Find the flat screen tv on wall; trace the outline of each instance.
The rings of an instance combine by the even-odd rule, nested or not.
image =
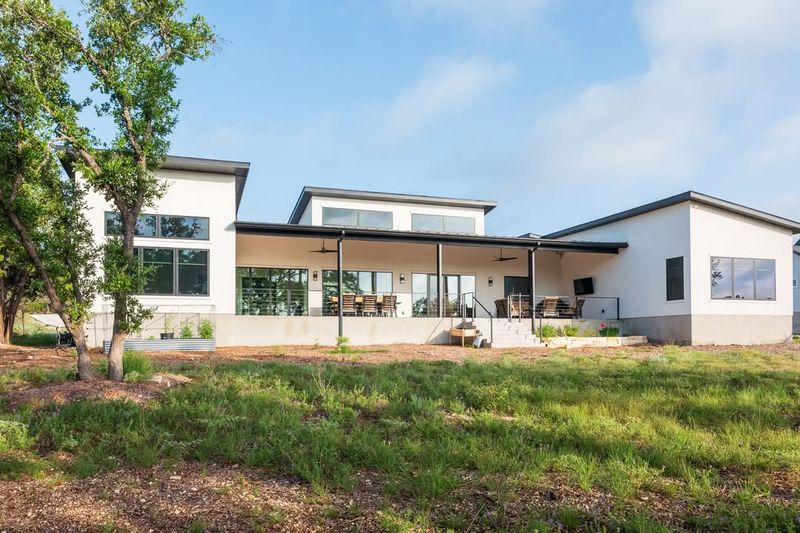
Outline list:
[[[577,296],[594,294],[594,286],[592,277],[588,277],[574,280],[573,279],[574,293]]]

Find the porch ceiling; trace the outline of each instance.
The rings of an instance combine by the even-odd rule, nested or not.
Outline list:
[[[546,251],[597,253],[615,254],[629,245],[625,242],[602,242],[574,241],[524,237],[508,237],[450,234],[356,228],[236,221],[235,228],[237,233],[242,234],[335,239],[342,237],[346,240],[364,240],[369,241],[423,243],[465,246],[513,248],[518,249],[535,249]]]

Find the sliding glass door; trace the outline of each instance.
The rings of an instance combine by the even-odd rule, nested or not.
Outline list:
[[[443,274],[444,305],[443,316],[456,316],[460,313],[461,301],[463,297],[467,315],[471,316],[475,289],[475,276],[469,275]],[[435,274],[412,274],[412,316],[437,316],[438,293],[437,278]]]

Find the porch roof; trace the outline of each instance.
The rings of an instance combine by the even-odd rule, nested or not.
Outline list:
[[[574,241],[527,237],[508,237],[410,231],[388,230],[342,227],[235,221],[236,234],[266,235],[274,236],[336,239],[342,237],[346,240],[358,240],[390,242],[424,243],[449,245],[527,249],[536,249],[546,251],[579,252],[617,254],[619,250],[629,245],[625,242]]]

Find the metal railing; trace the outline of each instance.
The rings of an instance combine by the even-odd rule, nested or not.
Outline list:
[[[503,300],[495,300],[498,317],[506,318],[510,321],[514,319],[521,320],[531,318],[531,312],[535,313],[535,318],[568,319],[612,320],[620,319],[620,297],[545,295],[536,295],[532,307],[530,301],[530,295],[522,294],[510,294]]]
[[[467,293],[463,293],[460,297],[462,304],[461,311],[461,315],[465,320],[470,319],[470,322],[474,324],[477,312],[477,307],[480,307],[488,315],[490,331],[489,343],[493,344],[493,326],[494,316],[476,297],[474,292],[469,292]],[[467,302],[471,302],[477,305],[467,306],[466,304]],[[471,317],[469,315],[471,311]]]
[[[308,291],[304,288],[271,289],[263,288],[243,288],[237,290],[236,299],[236,314],[243,315],[290,316],[303,316],[308,315]]]

